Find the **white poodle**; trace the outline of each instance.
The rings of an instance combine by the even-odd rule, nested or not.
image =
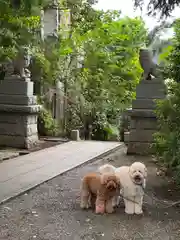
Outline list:
[[[146,186],[147,170],[146,166],[142,163],[138,162],[134,162],[131,166],[124,166],[117,168],[109,164],[106,164],[100,167],[99,170],[100,173],[111,172],[115,172],[116,176],[120,179],[121,187],[120,195],[123,196],[124,201],[125,205],[125,212],[128,214],[142,214],[143,212],[142,208],[144,192],[145,186]],[[115,198],[113,199],[114,205],[118,205],[120,199]]]

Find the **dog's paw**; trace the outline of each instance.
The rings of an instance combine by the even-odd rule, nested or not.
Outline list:
[[[114,208],[113,207],[111,208],[106,208],[106,213],[110,214],[114,212]]]
[[[90,204],[88,203],[84,203],[84,202],[80,204],[80,207],[83,209],[89,209],[90,208]]]
[[[114,197],[112,200],[112,205],[113,207],[117,207],[118,206],[118,202],[117,197]]]
[[[121,197],[119,196],[115,197],[114,197],[112,201],[112,206],[114,207],[118,207],[120,203],[121,199]]]
[[[123,197],[119,196],[118,195],[116,204],[118,207],[120,203],[122,198]]]
[[[131,215],[135,213],[134,210],[130,209],[125,209],[125,213],[129,215]]]
[[[139,215],[143,214],[142,205],[143,204],[138,203],[140,204],[135,204],[135,214]]]
[[[96,214],[103,214],[105,211],[105,206],[103,205],[97,205],[95,211]]]
[[[139,210],[135,210],[135,214],[139,215],[143,214],[143,210],[141,209],[137,209]]]

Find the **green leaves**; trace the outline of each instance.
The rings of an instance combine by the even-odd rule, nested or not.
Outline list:
[[[76,73],[76,84],[80,84],[80,94],[83,98],[83,102],[79,102],[83,108],[83,112],[88,114],[91,113],[91,118],[100,125],[107,124],[109,120],[110,122],[114,120],[123,109],[130,105],[132,100],[135,96],[135,88],[140,78],[142,70],[139,64],[139,47],[145,42],[146,36],[146,30],[141,19],[137,18],[133,19],[129,18],[121,18],[120,13],[116,11],[100,12],[100,18],[93,23],[95,27],[90,24],[88,30],[82,36],[78,26],[73,32],[71,38],[74,44],[72,49],[77,55],[83,53],[83,67],[80,71]],[[113,112],[113,114],[107,121],[107,116],[109,112]],[[76,106],[79,104],[76,101]]]
[[[180,120],[180,66],[180,21],[177,19],[175,26],[175,35],[172,41],[172,46],[165,49],[161,56],[165,62],[165,75],[169,78],[167,82],[167,87],[168,91],[167,98],[163,100],[157,102],[156,113],[158,121],[158,132],[154,136],[155,141],[154,146],[156,155],[159,160],[166,166],[170,168],[174,171],[177,182],[180,183],[179,177],[180,175],[180,124],[179,126]]]
[[[20,6],[16,9],[12,8],[10,5],[11,1],[1,1],[0,4],[0,14],[1,18],[0,25],[0,60],[3,61],[14,58],[20,46],[25,45],[31,45],[31,46],[36,42],[38,38],[38,34],[37,31],[40,27],[40,20],[39,16],[34,16],[30,15],[30,13],[26,8],[28,4],[32,5],[33,7],[33,0],[31,3],[26,0],[26,1],[21,0],[20,2]],[[39,4],[37,0],[36,2],[38,4]]]

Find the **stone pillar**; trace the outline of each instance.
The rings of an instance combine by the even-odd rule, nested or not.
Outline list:
[[[127,154],[132,154],[147,155],[152,153],[151,145],[153,142],[153,135],[157,129],[157,125],[156,116],[154,112],[155,106],[155,99],[161,99],[165,98],[166,94],[166,89],[163,81],[155,78],[151,80],[141,80],[136,90],[136,100],[133,100],[132,105],[132,110],[128,111],[131,117],[129,139],[127,151]]]
[[[33,96],[33,82],[29,81],[25,81],[19,78],[13,78],[0,80],[0,146],[6,147],[23,148],[29,149],[38,143],[37,124],[37,115],[41,107],[36,103],[36,96]]]
[[[75,141],[79,141],[80,139],[80,135],[79,137],[80,133],[79,135],[79,130],[72,130],[71,133],[71,140]]]

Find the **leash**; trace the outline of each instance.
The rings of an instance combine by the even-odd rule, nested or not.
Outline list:
[[[158,203],[162,205],[167,205],[163,207],[160,208],[162,209],[166,209],[172,207],[176,207],[174,206],[180,205],[180,200],[178,201],[172,202],[170,203],[166,200],[161,200],[157,198],[154,196],[149,196],[149,195],[145,193],[145,188],[142,184],[141,186],[143,191],[143,195],[149,198],[156,203]],[[139,204],[139,202],[137,202],[136,203],[135,198],[134,196],[134,201],[132,198],[124,197],[122,193],[120,193],[119,196],[120,197],[132,202],[136,204]]]
[[[180,200],[175,202],[170,202],[172,203],[167,202],[167,200],[161,200],[157,198],[154,196],[149,196],[148,194],[144,193],[144,197],[145,196],[149,198],[153,201],[160,204],[165,205],[167,206],[161,207],[161,209],[166,209],[177,206],[178,205],[180,205]],[[119,198],[120,197],[129,201],[133,202],[135,204],[139,204],[139,202],[136,202],[136,201],[129,198],[123,196],[123,194],[119,194]],[[134,198],[135,200],[135,197]]]
[[[146,196],[155,202],[163,205],[167,205],[163,207],[160,208],[162,209],[166,209],[172,207],[176,207],[174,206],[180,205],[180,200],[178,201],[169,203],[167,200],[161,200],[157,198],[154,196],[149,196],[148,194],[144,193],[145,197]]]

